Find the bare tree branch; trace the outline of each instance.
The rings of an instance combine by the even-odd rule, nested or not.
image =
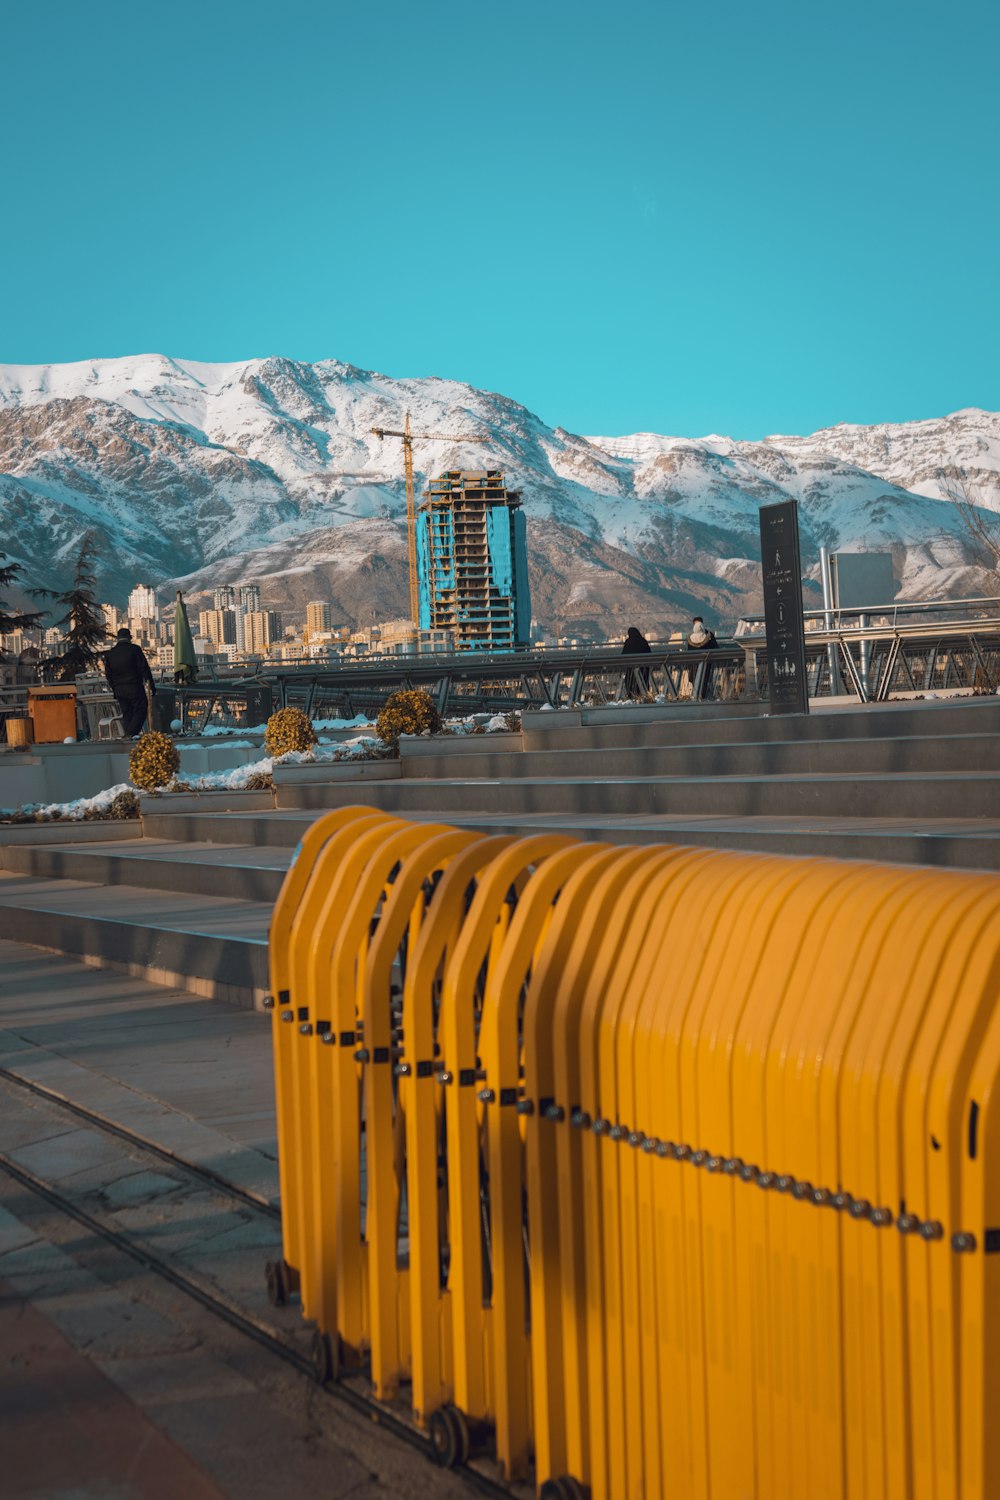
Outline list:
[[[996,587],[1000,591],[1000,475],[993,474],[987,481],[971,481],[965,469],[938,470],[938,480],[945,493],[955,506],[963,524],[969,542],[981,566],[993,576]]]

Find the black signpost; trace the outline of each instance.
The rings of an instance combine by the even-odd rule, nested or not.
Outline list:
[[[772,713],[809,713],[806,669],[797,501],[792,501],[761,507],[759,511],[763,581],[764,608],[770,708]]]

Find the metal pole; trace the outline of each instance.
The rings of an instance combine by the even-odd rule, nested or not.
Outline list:
[[[866,697],[870,697],[869,684],[869,670],[871,646],[870,642],[867,638],[860,640],[860,675],[865,691]],[[861,630],[867,630],[869,625],[869,616],[863,612],[859,617],[859,626]]]
[[[829,555],[826,547],[820,547],[819,555],[820,561],[820,574],[823,598],[824,616],[824,625],[827,632],[832,631],[832,616],[831,612],[832,596]],[[830,691],[832,696],[838,696],[840,692],[840,681],[837,648],[833,642],[827,646],[830,680]]]

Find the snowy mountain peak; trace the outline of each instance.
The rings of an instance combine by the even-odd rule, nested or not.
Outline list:
[[[929,421],[861,427],[844,423],[804,437],[772,436],[757,444],[714,434],[695,439],[644,432],[617,437],[583,437],[547,424],[513,399],[447,379],[396,379],[333,359],[309,363],[279,355],[218,364],[147,354],[61,365],[0,367],[0,504],[5,526],[33,583],[62,580],[84,531],[99,535],[105,593],[120,600],[138,577],[189,578],[194,589],[245,576],[261,577],[267,602],[296,608],[301,598],[331,596],[349,619],[405,608],[403,458],[399,441],[373,437],[371,427],[401,428],[408,410],[415,432],[486,434],[487,445],[418,441],[414,455],[420,481],[447,468],[496,464],[523,494],[529,529],[536,614],[547,628],[603,635],[636,618],[661,631],[695,610],[728,620],[758,604],[758,506],[789,497],[799,498],[806,566],[813,566],[818,546],[891,548],[904,591],[912,595],[978,590],[983,581],[948,493],[949,475],[962,470],[988,491],[1000,474],[1000,415],[971,408]]]

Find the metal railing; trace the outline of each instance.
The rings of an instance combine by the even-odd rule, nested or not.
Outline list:
[[[496,654],[462,653],[375,657],[345,662],[295,665],[259,664],[251,673],[239,668],[203,674],[193,686],[177,687],[161,673],[155,715],[163,728],[176,719],[196,730],[214,723],[243,727],[264,722],[273,708],[297,705],[314,719],[375,716],[395,690],[421,688],[429,692],[442,714],[498,713],[544,707],[599,706],[635,700],[670,703],[755,701],[767,698],[766,641],[759,616],[741,619],[737,634],[711,651],[691,651],[676,641],[652,642],[649,655],[623,657],[620,645],[557,647]],[[993,692],[1000,686],[1000,599],[984,597],[952,601],[935,600],[900,603],[866,611],[869,621],[862,623],[859,610],[830,611],[831,627],[806,630],[806,651],[810,697],[847,696],[860,702],[885,701],[892,695],[950,691]],[[24,704],[25,688],[0,689],[0,720]],[[80,679],[81,692],[107,702],[111,694],[99,678]],[[823,624],[825,611],[807,610],[806,623]]]

